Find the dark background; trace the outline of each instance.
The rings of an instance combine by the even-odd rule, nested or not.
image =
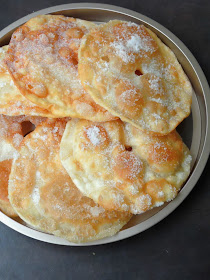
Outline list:
[[[134,237],[111,244],[92,247],[66,247],[48,244],[31,239],[20,234],[0,223],[0,280],[62,279],[129,279],[146,279],[150,280],[167,279],[193,279],[197,280],[210,279],[210,178],[209,173],[210,161],[209,161],[199,181],[194,189],[182,204],[169,216],[152,228]],[[117,5],[131,9],[150,17],[166,27],[181,39],[192,52],[197,59],[209,82],[210,80],[210,70],[209,66],[210,60],[210,1],[198,0],[143,0],[108,0],[101,1],[88,1]],[[0,0],[0,30],[4,27],[23,16],[40,9],[60,4],[71,3],[71,1],[59,0],[50,1],[46,0]]]

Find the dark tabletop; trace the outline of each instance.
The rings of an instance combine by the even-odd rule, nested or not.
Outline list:
[[[188,279],[197,280],[210,279],[210,178],[209,174],[210,160],[207,165],[197,185],[186,199],[175,211],[162,221],[148,230],[134,237],[111,244],[92,247],[66,247],[48,244],[31,239],[20,234],[0,223],[0,280],[14,280],[67,279],[144,279],[152,280],[165,279]],[[155,20],[166,27],[182,40],[195,56],[204,71],[208,81],[210,81],[210,54],[210,0],[205,0],[120,0],[88,1],[91,2],[98,2],[122,6],[139,12]],[[70,3],[70,0],[32,0],[0,0],[0,30],[14,21],[34,11],[59,4]]]

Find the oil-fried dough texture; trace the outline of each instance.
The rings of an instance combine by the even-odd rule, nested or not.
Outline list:
[[[129,213],[124,213],[116,211],[107,211],[93,202],[93,200],[83,196],[74,184],[61,163],[59,155],[60,143],[61,137],[66,123],[62,121],[53,122],[49,121],[39,126],[30,134],[26,136],[20,150],[20,157],[14,162],[10,176],[9,193],[10,200],[13,206],[22,219],[34,227],[41,230],[67,239],[73,242],[85,242],[102,238],[112,235],[119,231],[124,224],[127,223],[131,216]]]
[[[12,163],[13,158],[17,156],[18,154],[17,150],[20,144],[23,139],[22,129],[19,117],[9,117],[0,115],[0,210],[7,215],[12,217],[17,215],[13,209],[9,201],[8,196],[8,181]]]
[[[152,31],[142,25],[137,25],[133,23],[114,20],[93,29],[83,37],[79,51],[79,76],[85,89],[87,90],[96,102],[124,121],[128,122],[141,129],[158,134],[167,134],[176,128],[179,123],[189,115],[192,95],[192,87],[181,66],[177,60],[173,52],[164,44],[160,40]]]
[[[0,161],[2,161],[12,159],[16,156],[17,156],[17,150],[19,147],[22,141],[25,134],[29,132],[27,127],[24,127],[24,123],[28,124],[27,123],[29,122],[35,126],[39,125],[39,124],[45,120],[45,118],[32,116],[10,116],[0,115],[0,148],[1,146],[0,153]]]
[[[13,217],[18,216],[11,205],[8,198],[8,183],[10,171],[11,170],[12,160],[6,160],[4,161],[0,161],[0,210],[5,214],[8,216]]]
[[[166,136],[154,136],[144,133],[140,130],[129,124],[125,124],[119,120],[103,123],[95,123],[85,120],[71,119],[67,125],[61,143],[60,155],[62,163],[71,177],[74,183],[83,194],[89,197],[106,209],[112,209],[124,211],[129,211],[135,214],[139,214],[162,204],[175,198],[183,183],[189,176],[191,157],[187,148],[176,131],[172,132]]]
[[[34,103],[48,110],[54,115],[58,117],[72,117],[85,118],[97,121],[103,121],[115,118],[103,108],[94,102],[92,98],[84,89],[78,77],[78,49],[80,45],[81,38],[95,25],[90,22],[72,18],[56,15],[41,15],[30,20],[14,32],[11,39],[6,59],[6,63],[16,85],[24,96]]]
[[[5,55],[7,51],[8,47],[9,46],[5,46],[0,48],[0,114],[3,114],[11,116],[26,115],[38,116],[47,117],[54,117],[52,114],[45,109],[39,107],[28,100],[21,94],[16,86],[15,86],[11,76],[10,75],[4,62]]]
[[[0,162],[4,162],[3,161],[12,159],[16,156],[18,155],[17,150],[24,137],[22,130],[22,125],[21,127],[22,119],[24,122],[24,117],[12,117],[1,115],[0,116]]]
[[[29,132],[31,128],[28,124],[31,123],[34,125],[40,124],[45,119],[40,117],[20,116],[13,116],[15,117],[0,115],[0,210],[7,215],[12,217],[17,216],[16,212],[13,209],[9,201],[8,196],[8,181],[12,163],[13,159],[18,156],[18,149],[20,145],[23,140],[24,134]]]

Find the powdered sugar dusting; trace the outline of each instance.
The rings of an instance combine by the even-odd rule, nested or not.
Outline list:
[[[6,86],[8,84],[6,82],[0,81],[0,88],[2,88]]]
[[[153,145],[153,148],[148,152],[152,155],[150,156],[156,160],[154,161],[158,161],[159,163],[160,164],[168,161],[168,159],[169,155],[167,151],[168,151],[166,144],[164,144],[164,143],[160,141],[156,141]]]
[[[34,133],[33,137],[36,139],[41,139],[39,140],[46,141],[47,139],[47,135],[41,135],[38,133]]]
[[[132,35],[130,39],[126,42],[126,47],[135,53],[137,53],[141,50],[143,50],[147,52],[153,52],[153,48],[152,50],[151,48],[148,44],[148,40],[144,37],[142,38],[136,34],[135,34],[133,35]]]
[[[156,76],[151,79],[149,79],[150,88],[156,92],[160,93],[160,86],[159,85],[160,79],[161,78]]]
[[[141,56],[142,52],[147,53],[153,53],[155,50],[151,43],[152,43],[152,38],[148,36],[148,37],[144,36],[142,32],[143,32],[142,28],[140,26],[134,25],[137,29],[136,33],[131,33],[131,31],[126,30],[126,27],[125,30],[121,33],[123,33],[123,37],[117,36],[115,39],[110,45],[114,50],[117,55],[126,63],[130,62],[134,62],[136,58],[136,56]]]
[[[150,195],[148,194],[144,194],[140,195],[137,199],[137,204],[139,207],[139,208],[143,210],[145,207],[147,208],[151,206],[152,204],[152,199]]]
[[[134,55],[130,54],[130,56],[128,56],[128,49],[127,51],[125,44],[124,46],[123,42],[114,42],[110,44],[115,50],[116,54],[126,63],[128,63],[130,61],[134,61],[135,58]]]
[[[100,130],[97,126],[93,126],[89,128],[86,131],[88,137],[92,144],[97,146],[98,145],[101,143],[100,136]]]
[[[135,195],[139,193],[139,189],[138,186],[134,185],[131,185],[129,188],[130,193],[133,195]]]
[[[158,193],[158,197],[160,197],[160,198],[164,196],[164,192],[163,191],[159,191]]]
[[[38,187],[35,187],[32,194],[32,199],[35,205],[38,205],[40,200],[40,196],[39,189]]]
[[[78,49],[80,45],[82,36],[92,27],[92,24],[86,24],[77,20],[73,21],[67,17],[60,19],[55,16],[48,16],[42,15],[43,21],[40,22],[37,18],[32,19],[33,24],[30,25],[28,32],[24,32],[21,28],[15,32],[11,40],[10,46],[13,47],[13,58],[8,62],[8,66],[14,75],[21,73],[22,80],[18,81],[31,93],[27,96],[36,96],[37,101],[41,100],[48,105],[53,104],[53,108],[56,116],[75,116],[85,118],[86,116],[90,118],[108,118],[103,116],[100,110],[100,106],[94,103],[83,87],[78,77]],[[51,96],[46,100],[45,96]]]
[[[59,128],[55,126],[52,131],[52,133],[54,133],[58,132]]]
[[[171,154],[171,149],[176,149],[177,143],[170,143],[175,141],[181,142],[180,138],[168,136],[154,136],[137,129],[130,124],[124,124],[118,121],[112,123],[108,122],[101,124],[93,125],[91,122],[82,120],[71,120],[72,127],[76,127],[71,140],[73,145],[79,143],[75,148],[72,156],[71,156],[73,180],[76,186],[86,195],[93,199],[97,202],[99,195],[104,202],[108,201],[113,209],[128,210],[135,214],[139,214],[162,204],[168,199],[176,196],[176,189],[180,188],[182,182],[177,182],[177,178],[179,170],[183,173],[179,176],[187,176],[186,167],[182,168],[182,157],[177,159],[178,164],[173,171],[167,170],[167,164],[173,166],[173,159],[169,158]],[[105,146],[96,148],[90,145],[93,143],[101,143],[97,140],[100,136],[102,131],[101,127],[105,130],[109,140]],[[83,154],[82,145],[87,142],[89,146]],[[157,182],[161,179],[166,180],[166,184]],[[164,167],[164,172],[159,167],[162,163]],[[177,187],[170,190],[170,184]],[[86,139],[92,139],[91,144]],[[84,156],[81,160],[81,151]],[[78,162],[77,166],[74,162]],[[167,181],[169,186],[167,188]],[[86,132],[90,129],[89,133]]]
[[[121,95],[119,97],[120,102],[124,102],[122,103],[129,105],[127,106],[132,106],[133,110],[137,110],[137,108],[135,108],[134,104],[139,101],[138,95],[136,89],[131,89],[123,91]]]
[[[40,200],[40,197],[39,186],[41,178],[41,174],[40,171],[36,171],[36,176],[35,174],[36,180],[36,184],[35,184],[31,197],[32,195],[32,199],[35,205],[38,205]]]
[[[159,201],[155,203],[155,206],[159,207],[163,205],[164,203],[165,202]]]
[[[13,136],[13,143],[15,147],[19,147],[21,142],[22,142],[23,138],[23,136],[21,134],[17,133]]]
[[[125,168],[129,168],[130,169],[130,173],[128,177],[128,178],[134,180],[132,179],[136,179],[136,178],[142,170],[143,169],[143,165],[142,161],[138,158],[137,157],[134,153],[130,153],[130,154],[129,158],[123,157],[122,156],[122,161],[125,167]]]
[[[94,217],[98,217],[100,214],[105,212],[105,210],[101,207],[96,206],[94,207],[90,207],[89,212],[90,210],[91,215]]]

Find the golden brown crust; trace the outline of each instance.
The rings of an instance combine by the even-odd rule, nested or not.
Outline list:
[[[5,214],[11,217],[13,217],[17,216],[17,214],[13,209],[9,201],[8,196],[8,183],[10,171],[11,170],[12,160],[6,160],[0,162],[0,202],[0,210]]]
[[[59,154],[60,142],[66,123],[62,120],[53,121],[49,120],[39,126],[30,134],[26,136],[21,146],[19,158],[14,162],[10,176],[9,193],[10,200],[13,206],[22,219],[34,227],[41,230],[67,239],[73,242],[85,242],[110,236],[118,232],[121,228],[132,216],[128,213],[124,213],[113,211],[106,211],[92,200],[82,195],[73,183],[71,179],[61,164]]]
[[[45,119],[41,117],[23,116],[13,116],[15,117],[10,116],[0,115],[0,148],[1,146],[0,153],[0,207],[1,211],[7,215],[12,217],[17,216],[16,212],[13,209],[9,201],[8,196],[8,181],[12,163],[13,159],[18,156],[18,149],[21,144],[23,140],[24,135],[24,131],[22,123],[30,121],[33,125],[37,125]],[[25,132],[30,132],[26,127]]]
[[[161,205],[165,202],[174,199],[182,185],[189,175],[191,158],[189,151],[176,131],[174,131],[165,136],[152,136],[151,134],[145,133],[129,124],[126,124],[120,121],[114,121],[102,123],[91,122],[86,120],[71,119],[67,124],[61,143],[61,147],[60,154],[62,163],[71,177],[73,181],[83,194],[91,198],[106,209],[111,209],[123,211],[129,211],[134,214],[138,214],[157,206]]]
[[[96,27],[83,37],[79,51],[79,64],[78,69],[80,78],[84,87],[96,102],[124,121],[128,122],[141,129],[154,133],[163,135],[169,133],[176,128],[179,123],[190,114],[190,110],[192,94],[192,87],[181,66],[172,51],[165,45],[160,40],[153,32],[142,25],[140,26],[133,23],[114,20]]]
[[[4,60],[8,47],[9,46],[5,46],[0,48],[0,114],[2,114],[12,116],[27,115],[47,117],[54,117],[50,112],[43,108],[41,108],[34,104],[28,100],[21,94],[16,86],[15,86],[11,76],[10,75],[4,62]]]
[[[83,88],[78,78],[78,72],[77,68],[78,58],[78,50],[82,36],[96,25],[90,22],[57,15],[42,15],[33,18],[14,32],[11,39],[6,59],[6,63],[12,77],[16,85],[24,96],[31,101],[41,107],[48,110],[56,117],[73,117],[86,118],[92,120],[102,121],[116,119],[110,113],[96,103]]]

